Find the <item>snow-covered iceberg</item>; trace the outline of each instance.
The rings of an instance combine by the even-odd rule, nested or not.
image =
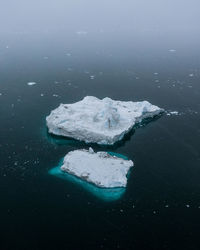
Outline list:
[[[125,134],[131,130],[135,124],[139,123],[146,118],[151,118],[163,112],[163,109],[151,104],[147,101],[137,102],[127,101],[129,102],[121,101],[116,101],[107,97],[102,100],[92,96],[87,96],[82,100],[72,104],[60,104],[60,106],[51,112],[49,116],[47,116],[46,121],[49,133],[72,138],[89,143],[108,144],[112,145],[117,141],[121,140]]]
[[[83,180],[93,184],[99,187],[106,188],[126,187],[127,183],[127,176],[129,169],[133,166],[133,162],[130,160],[126,160],[106,152],[99,152],[95,153],[91,147],[89,150],[75,150],[68,153],[64,158],[63,165],[59,168],[64,172],[66,172],[75,176]]]

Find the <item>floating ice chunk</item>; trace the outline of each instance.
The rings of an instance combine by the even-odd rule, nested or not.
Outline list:
[[[45,119],[50,133],[57,135],[69,137],[82,141],[101,144],[113,144],[117,141],[122,139],[125,134],[131,130],[134,125],[146,118],[151,118],[163,112],[163,109],[153,105],[146,101],[138,102],[133,102],[115,101],[107,97],[101,100],[92,96],[87,96],[82,100],[73,104],[60,104],[60,106],[51,112],[49,116]]]
[[[77,31],[76,34],[79,35],[87,35],[89,33],[87,31],[81,30],[82,31]]]
[[[99,187],[108,188],[122,187],[126,187],[127,181],[127,176],[129,169],[133,166],[133,162],[131,160],[127,160],[111,155],[106,152],[99,152],[95,153],[91,147],[89,150],[77,150],[69,152],[64,158],[63,165],[61,166],[61,170],[68,173],[76,176]]]
[[[169,52],[173,52],[172,53],[177,51],[174,49],[169,49]]]
[[[93,154],[94,152],[94,151],[90,146],[89,151],[89,153]]]
[[[31,86],[37,84],[36,82],[28,82],[27,85]]]
[[[168,116],[173,115],[179,115],[179,112],[177,111],[172,111],[167,113]]]

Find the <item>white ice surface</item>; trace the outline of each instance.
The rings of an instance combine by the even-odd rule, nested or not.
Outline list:
[[[62,164],[61,170],[76,176],[84,180],[94,184],[99,187],[109,188],[120,187],[125,187],[127,183],[127,176],[129,169],[133,166],[133,162],[130,160],[126,160],[113,156],[112,156],[105,152],[99,152],[95,153],[91,147],[89,150],[77,150],[69,152],[64,158],[63,166]]]
[[[168,116],[173,115],[179,115],[179,112],[177,111],[171,111],[167,113]]]
[[[116,101],[107,97],[102,100],[92,96],[87,96],[82,100],[72,104],[60,104],[60,106],[51,112],[49,116],[45,119],[50,133],[57,135],[64,136],[87,142],[102,144],[113,144],[117,141],[122,139],[125,134],[130,131],[135,124],[141,122],[145,118],[153,117],[163,111],[163,109],[151,104],[147,101],[137,102],[127,101],[129,102],[121,101]]]
[[[28,82],[27,85],[31,86],[37,84],[36,82]]]

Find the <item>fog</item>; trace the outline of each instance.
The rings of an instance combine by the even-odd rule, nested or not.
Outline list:
[[[126,31],[134,30],[135,31],[168,32],[168,33],[176,31],[183,32],[199,32],[200,16],[200,4],[198,0],[188,0],[184,1],[180,0],[136,0],[128,0],[124,1],[120,0],[113,0],[109,1],[105,0],[98,1],[90,0],[59,0],[55,1],[51,0],[39,0],[35,1],[19,0],[0,0],[0,33],[36,33],[69,31],[75,31],[83,30],[88,32],[109,31],[121,30]]]
[[[197,60],[197,51],[200,41],[200,4],[198,0],[185,1],[177,0],[154,0],[150,1],[146,0],[112,0],[108,1],[80,0],[39,0],[35,1],[19,0],[0,0],[0,53],[4,54],[7,47],[7,58],[10,58],[9,66],[22,59],[29,56],[31,59],[35,56],[42,57],[50,56],[59,61],[61,57],[67,53],[72,55],[69,59],[77,65],[81,60],[83,64],[90,62],[95,63],[101,60],[105,61],[109,59],[112,65],[116,62],[129,61],[133,58],[141,62],[142,61],[148,65],[153,62],[152,55],[164,58],[170,49],[178,51],[181,58],[180,60],[184,62],[188,60],[188,56]]]

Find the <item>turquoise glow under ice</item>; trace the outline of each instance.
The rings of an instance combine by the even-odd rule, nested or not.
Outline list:
[[[84,188],[84,189],[88,191],[97,197],[105,201],[114,201],[120,199],[125,192],[126,189],[124,187],[112,188],[101,188],[94,185],[73,175],[70,174],[62,171],[60,168],[63,164],[63,158],[57,166],[49,170],[49,174],[60,178],[75,184],[77,184]],[[122,158],[126,160],[128,159],[126,156],[112,152],[108,152],[110,155],[115,156]]]

